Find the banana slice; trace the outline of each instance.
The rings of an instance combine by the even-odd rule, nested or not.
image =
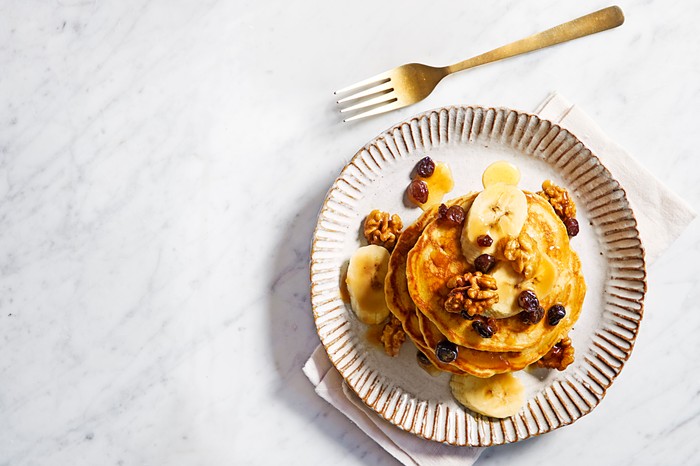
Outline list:
[[[480,254],[493,254],[500,239],[506,236],[518,236],[527,218],[528,211],[526,195],[516,186],[503,183],[496,183],[485,188],[475,199],[468,212],[465,226],[462,231],[461,241],[462,251],[468,262],[472,263]],[[492,245],[488,247],[481,247],[476,243],[477,237],[487,235],[491,237],[493,241]]]
[[[525,395],[524,387],[518,378],[510,373],[496,374],[489,378],[480,378],[468,375],[452,375],[450,383],[452,393],[456,400],[468,408],[478,413],[495,418],[505,418],[515,415],[520,409],[524,403]]]
[[[350,259],[347,271],[346,280],[352,308],[359,320],[368,325],[380,324],[389,316],[389,310],[386,303],[384,289],[384,283],[388,268],[388,264],[390,255],[387,249],[376,245],[369,245],[357,249]]]
[[[541,254],[538,267],[532,278],[524,282],[520,286],[521,289],[532,289],[540,300],[546,297],[551,291],[558,276],[558,272],[554,263],[551,258],[545,254]],[[499,287],[499,294],[500,292],[500,285]]]
[[[514,165],[506,161],[497,161],[487,167],[482,176],[482,183],[485,188],[498,183],[503,183],[516,186],[520,180],[521,176],[519,169]]]
[[[517,314],[522,311],[518,304],[518,297],[522,289],[521,285],[522,277],[519,273],[515,272],[508,262],[499,261],[490,274],[496,279],[498,290],[498,302],[492,305],[490,309],[486,310],[483,314],[488,317],[499,319],[510,317]]]

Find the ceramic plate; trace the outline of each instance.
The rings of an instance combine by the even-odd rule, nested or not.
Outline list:
[[[644,254],[635,219],[623,189],[596,157],[575,136],[555,124],[532,115],[511,110],[474,107],[450,107],[423,113],[386,131],[358,151],[329,190],[318,219],[311,250],[311,300],[317,331],[330,359],[353,391],[384,419],[423,438],[455,445],[486,446],[522,440],[569,424],[592,411],[599,404],[631,353],[642,315],[646,281]],[[564,371],[520,371],[517,376],[526,384],[526,403],[516,416],[500,420],[476,414],[460,406],[450,394],[448,373],[433,378],[416,364],[416,348],[407,340],[397,358],[391,358],[367,339],[367,327],[356,319],[349,305],[343,302],[340,292],[341,271],[354,251],[365,243],[361,233],[362,220],[373,208],[400,214],[406,227],[420,215],[422,210],[405,205],[403,196],[416,162],[426,155],[450,165],[456,186],[445,199],[481,189],[481,175],[485,167],[497,160],[509,160],[522,171],[521,188],[536,192],[544,179],[550,179],[572,191],[577,205],[581,232],[572,241],[572,247],[579,253],[588,289],[581,315],[570,335],[576,352],[576,361]]]

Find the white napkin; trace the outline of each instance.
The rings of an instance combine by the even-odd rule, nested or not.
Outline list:
[[[652,263],[681,233],[696,215],[693,209],[661,183],[620,147],[613,143],[589,117],[578,107],[571,104],[554,92],[538,108],[535,113],[571,131],[598,157],[625,189],[629,201],[633,208],[645,249],[647,262]],[[346,385],[339,373],[332,366],[323,347],[319,345],[304,366],[303,371],[314,385],[318,394],[345,415],[372,439],[404,465],[419,466],[448,466],[452,465],[469,466],[477,460],[484,448],[456,447],[426,440],[401,430],[384,420],[362,402]]]
[[[319,345],[304,366],[303,371],[316,388],[315,392],[343,413],[372,439],[404,465],[411,466],[468,466],[473,464],[481,452],[482,448],[458,447],[426,440],[404,431],[387,422],[364,404],[345,383],[338,371],[333,368],[322,345]]]

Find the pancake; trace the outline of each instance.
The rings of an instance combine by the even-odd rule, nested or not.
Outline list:
[[[405,229],[401,234],[390,257],[388,271],[385,280],[385,296],[388,308],[400,321],[404,330],[415,345],[431,362],[435,366],[441,370],[461,375],[465,372],[438,360],[435,354],[435,349],[427,346],[420,331],[416,308],[408,292],[406,276],[406,259],[409,252],[414,246],[426,226],[436,219],[438,214],[438,207],[436,206],[425,212],[410,226]],[[445,203],[451,205],[459,200]]]
[[[540,345],[536,348],[527,349],[521,352],[493,352],[476,350],[457,345],[458,351],[458,359],[448,364],[462,372],[484,378],[500,373],[510,372],[520,370],[542,358],[557,342],[564,338],[570,329],[561,327],[558,332],[554,332]],[[425,346],[429,348],[435,348],[439,342],[447,339],[432,322],[419,312],[418,319]]]
[[[424,249],[420,242],[429,240],[434,234],[439,240],[429,254],[433,266],[439,264],[442,268],[427,266],[422,268],[432,271],[429,276],[433,279],[437,273],[445,281],[454,274],[461,273],[470,267],[461,255],[460,237],[461,227],[450,227],[444,222],[437,221],[437,207],[428,210],[413,224],[403,232],[391,256],[385,286],[386,299],[389,309],[401,322],[404,329],[415,345],[439,369],[456,374],[466,373],[479,377],[489,377],[495,374],[519,370],[538,360],[566,335],[578,317],[585,290],[585,285],[580,274],[580,263],[576,254],[569,252],[568,244],[556,243],[559,223],[558,218],[547,227],[549,204],[532,194],[528,194],[529,215],[533,220],[523,228],[537,241],[550,247],[559,245],[560,253],[553,253],[560,272],[554,290],[541,302],[546,306],[558,301],[567,307],[567,317],[554,327],[544,324],[544,320],[534,326],[523,325],[517,317],[498,320],[499,330],[494,337],[500,334],[503,341],[498,351],[483,350],[484,345],[477,349],[462,345],[453,340],[456,332],[451,332],[448,337],[415,303],[411,295],[407,270],[408,256]],[[447,339],[458,344],[458,358],[449,364],[438,360],[435,354],[436,344]],[[532,342],[520,351],[507,348],[508,341],[520,341],[511,334],[516,331],[532,338],[532,327],[540,329],[533,333],[540,336],[538,341]],[[464,329],[475,334],[471,328],[471,322],[445,311],[442,306],[446,292],[437,295],[440,299],[440,306],[432,309],[439,316],[457,317],[457,323]],[[475,197],[474,193],[447,202],[447,206],[457,204],[467,209]],[[478,342],[490,340],[476,336]],[[571,277],[579,279],[572,282]],[[568,242],[568,235],[563,238]]]
[[[509,372],[521,369],[535,361],[538,357],[531,359],[530,355],[525,356],[519,352],[496,352],[480,351],[460,346],[458,346],[457,355],[457,359],[449,364],[452,368],[456,368],[461,372],[484,378],[500,373]],[[424,339],[425,346],[431,348],[433,353],[438,343],[447,339],[432,322],[427,319],[424,315],[418,312],[417,316]]]
[[[460,346],[481,351],[496,352],[516,352],[527,350],[533,355],[544,354],[570,329],[579,316],[585,292],[585,285],[580,269],[580,262],[577,255],[569,247],[569,239],[563,224],[547,201],[536,194],[526,193],[528,208],[528,216],[523,229],[551,259],[558,273],[551,290],[547,295],[540,298],[540,304],[546,309],[558,302],[567,309],[567,316],[556,326],[549,326],[544,319],[534,325],[528,325],[521,322],[518,316],[497,320],[498,330],[491,338],[482,338],[471,326],[472,322],[444,309],[444,302],[449,291],[446,285],[447,279],[472,269],[462,254],[460,239],[462,227],[434,220],[424,227],[420,236],[408,253],[406,267],[407,286],[410,298],[414,305],[447,339]],[[473,199],[473,194],[456,200],[466,211]],[[427,340],[434,341],[434,333]]]
[[[443,371],[455,374],[462,375],[470,373],[461,369],[456,365],[449,363],[444,363],[437,359],[435,351],[435,346],[431,347],[425,344],[419,327],[418,316],[415,312],[410,314],[405,323],[402,323],[405,332],[410,337],[416,348],[422,352],[434,366]]]

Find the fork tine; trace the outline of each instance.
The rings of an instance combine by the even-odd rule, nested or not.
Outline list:
[[[379,74],[336,91],[335,90],[334,94],[342,94],[371,84],[375,84],[379,85],[384,83],[390,80],[389,72],[384,72]]]
[[[346,102],[375,94],[386,91],[394,91],[390,80],[385,83],[375,86],[368,89],[348,96],[337,101],[336,103],[339,104]]]
[[[396,101],[391,102],[386,105],[381,106],[365,112],[353,116],[342,121],[347,122],[354,120],[371,116],[391,111],[406,106],[397,100]]]
[[[374,98],[366,99],[361,102],[351,106],[339,109],[342,114],[343,113],[362,109],[376,105],[384,104],[388,104],[395,100],[396,100],[395,94],[391,93],[381,95]]]

